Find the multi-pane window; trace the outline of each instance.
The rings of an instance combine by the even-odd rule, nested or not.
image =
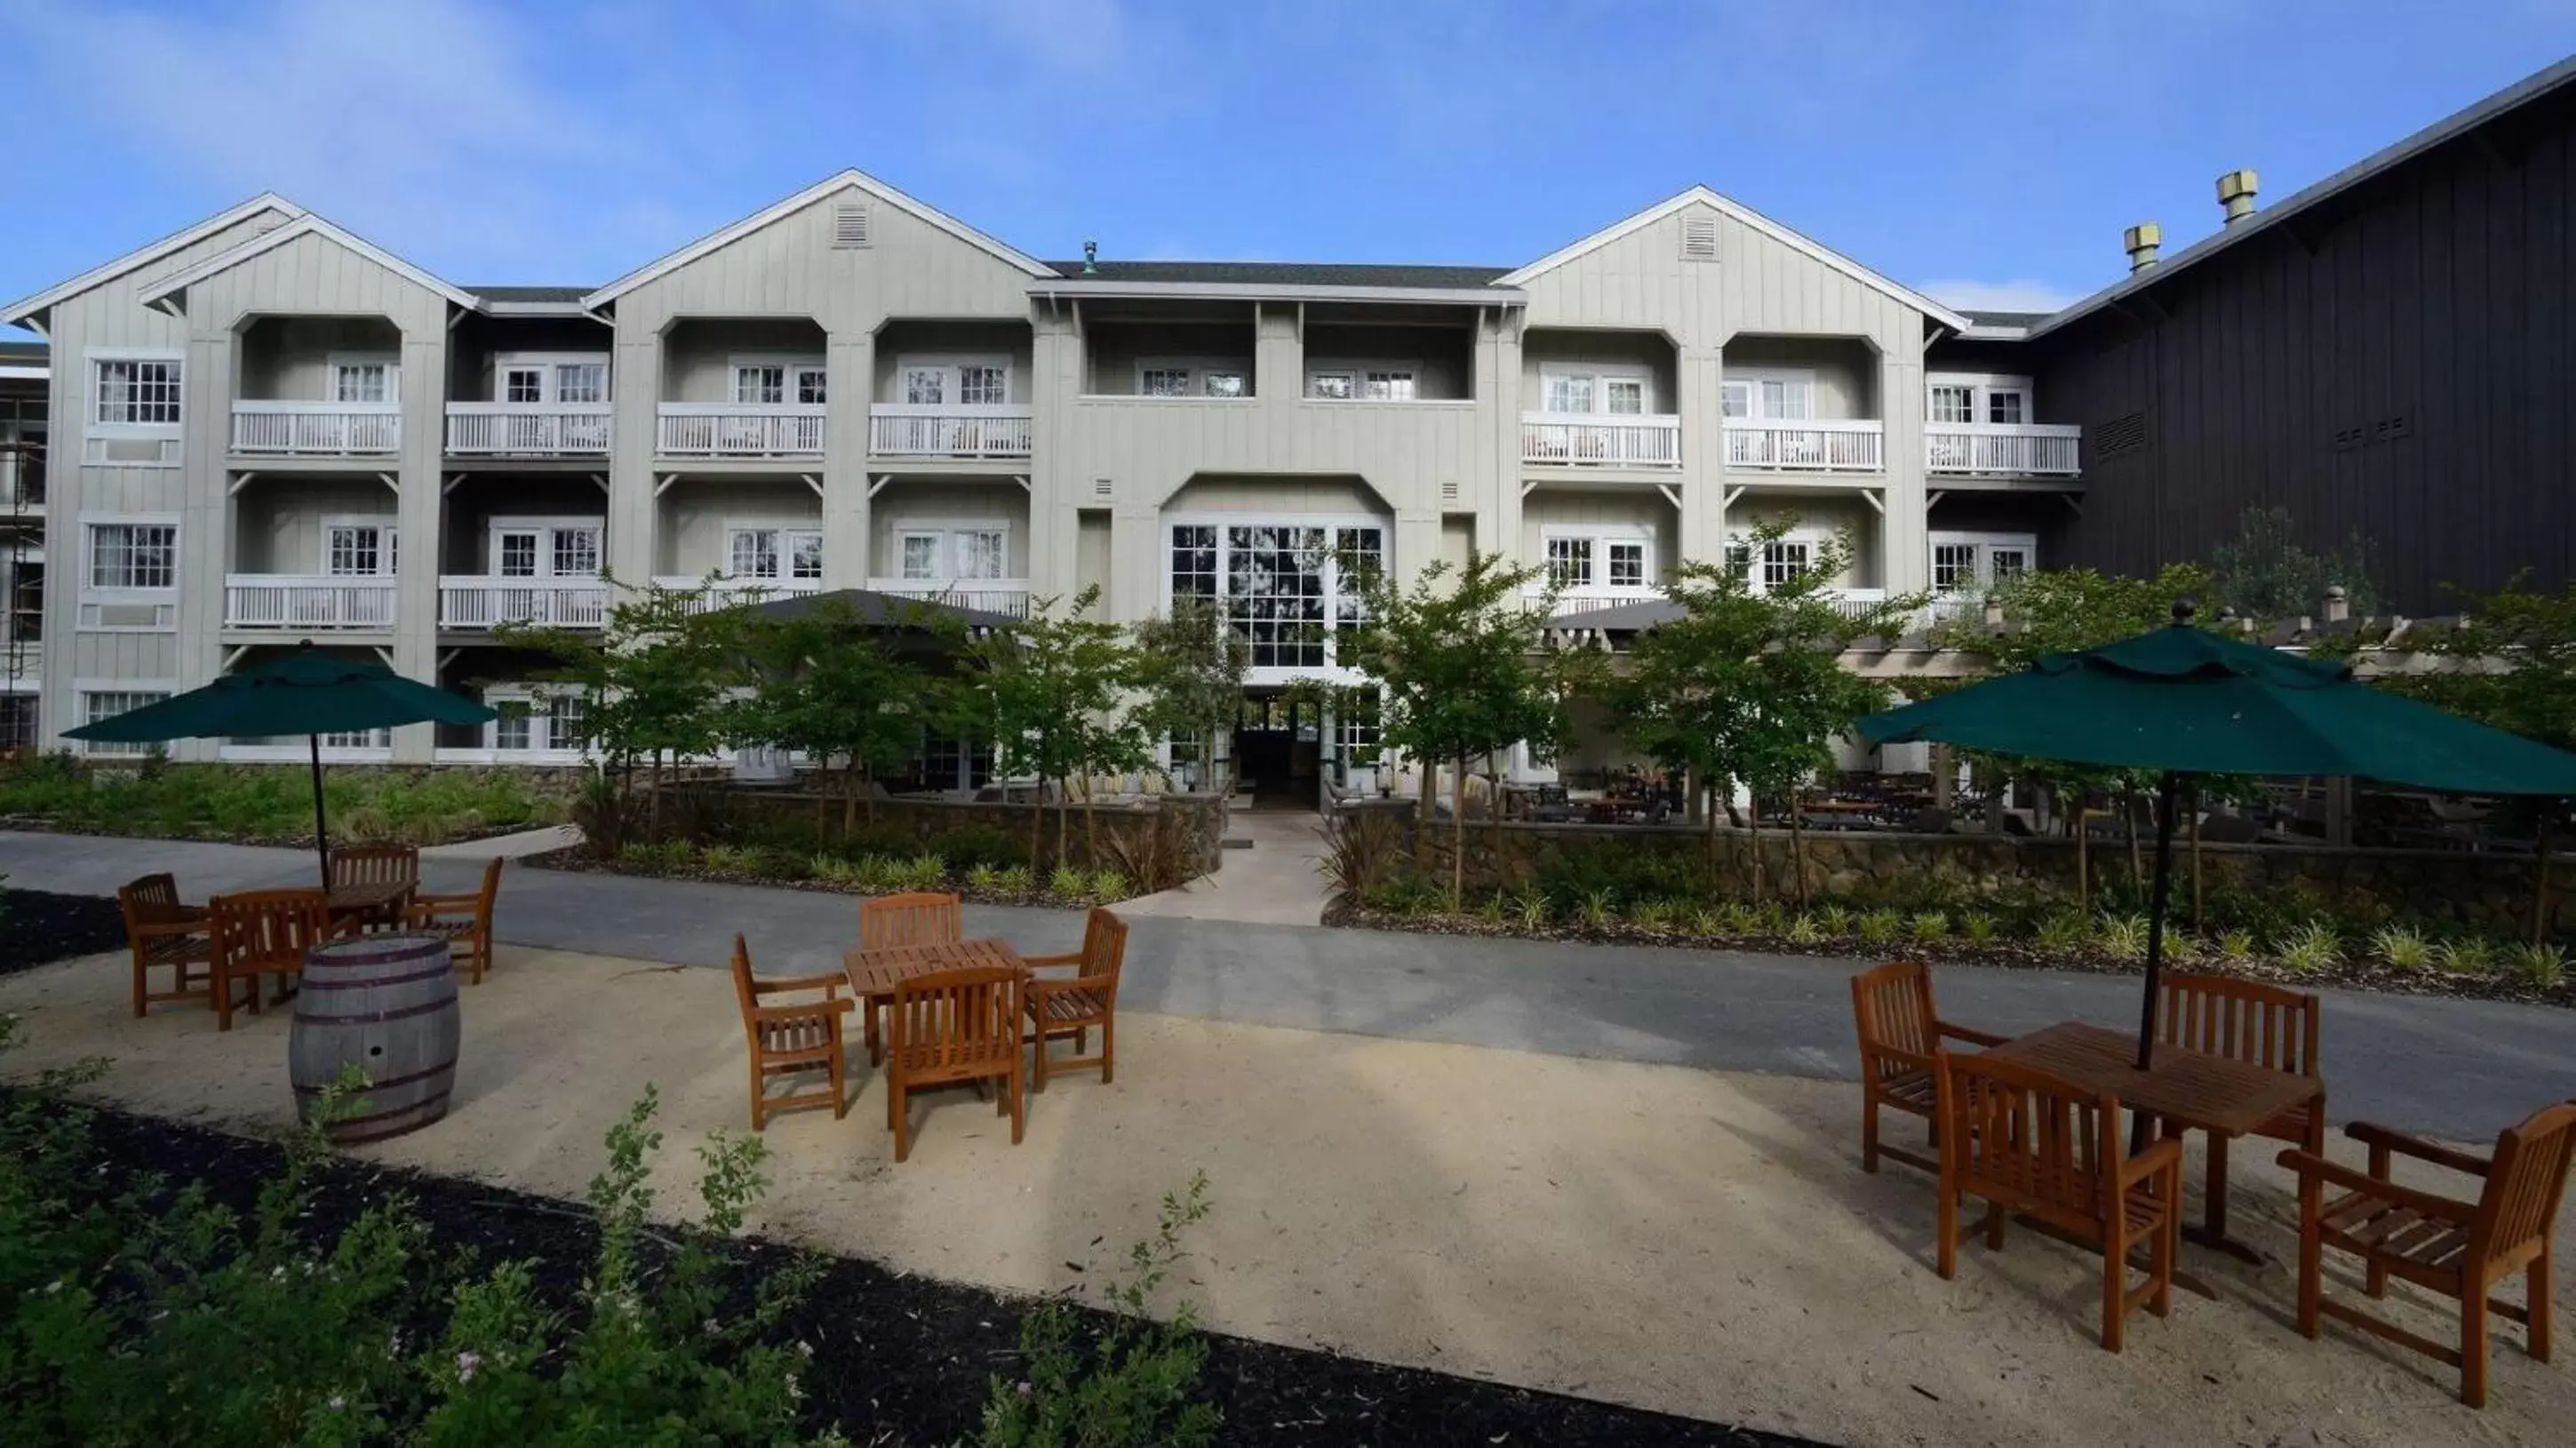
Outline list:
[[[167,589],[175,586],[176,525],[169,524],[92,524],[89,531],[89,587],[96,589]]]
[[[1608,582],[1612,587],[1643,587],[1647,581],[1645,559],[1646,546],[1643,542],[1613,540],[1606,543]]]
[[[1930,420],[1936,423],[1964,424],[1976,421],[1976,390],[1973,386],[1957,384],[1937,384],[1930,389],[1929,408]]]
[[[2035,554],[2035,540],[2028,535],[1984,535],[1935,532],[1931,542],[1933,585],[1937,593],[1976,593],[2007,582],[2029,571]]]
[[[1636,416],[1652,412],[1653,402],[1652,378],[1642,369],[1561,371],[1550,368],[1542,372],[1544,410],[1550,413],[1593,414]]]
[[[1365,582],[1383,569],[1383,533],[1376,527],[1343,527],[1336,530],[1335,572],[1331,581],[1335,602],[1336,629],[1346,633],[1356,629],[1366,618]]]
[[[493,747],[498,750],[515,752],[535,750],[577,751],[581,746],[584,705],[580,696],[566,695],[531,702],[523,707],[505,709],[493,728]]]
[[[1308,379],[1308,397],[1326,400],[1350,400],[1356,395],[1356,381],[1352,371],[1341,369],[1325,369],[1310,372]]]
[[[822,533],[817,529],[741,528],[729,532],[727,575],[737,579],[808,581],[820,581]]]
[[[556,400],[565,403],[601,403],[607,401],[607,365],[599,362],[560,363],[555,367]]]
[[[1805,540],[1777,539],[1764,544],[1760,564],[1759,583],[1764,590],[1785,585],[1804,575],[1808,570],[1811,558],[1811,544]]]
[[[800,366],[794,369],[795,400],[799,405],[818,406],[827,405],[827,369],[821,366]]]
[[[503,401],[515,404],[535,404],[543,402],[545,382],[542,369],[534,367],[512,367],[502,371]]]
[[[376,404],[394,400],[393,365],[380,361],[332,363],[334,401],[342,403]]]
[[[969,742],[931,730],[924,730],[920,766],[923,782],[933,789],[978,789],[991,781],[994,769],[994,751],[988,740]]]
[[[498,577],[534,577],[538,570],[538,532],[517,530],[500,533],[497,538],[496,561]]]
[[[100,359],[96,364],[94,394],[94,421],[102,424],[144,426],[178,425],[182,419],[182,363],[175,359]]]
[[[368,576],[389,575],[397,570],[393,527],[376,524],[331,524],[325,529],[324,573],[333,576]]]
[[[1594,378],[1589,375],[1569,375],[1551,375],[1545,381],[1545,411],[1552,413],[1590,413],[1594,411]]]
[[[1139,391],[1142,395],[1156,397],[1181,397],[1191,395],[1192,371],[1187,368],[1145,368],[1140,375]]]
[[[788,570],[790,581],[820,582],[822,576],[822,534],[816,530],[795,530],[786,534]]]
[[[80,694],[81,724],[88,725],[168,699],[167,691],[122,690],[118,691],[85,691]],[[86,752],[97,755],[136,756],[144,754],[150,746],[138,743],[91,741],[84,745]]]
[[[936,580],[939,576],[940,535],[927,533],[900,535],[899,576],[907,580]]]
[[[1248,395],[1248,379],[1242,371],[1229,369],[1211,369],[1204,376],[1204,392],[1206,396],[1218,398],[1240,398]]]
[[[1551,537],[1546,540],[1547,566],[1551,584],[1560,589],[1589,587],[1593,581],[1593,540],[1587,537]]]
[[[1639,415],[1645,412],[1645,385],[1642,379],[1612,377],[1604,381],[1604,412],[1617,415]]]
[[[1190,597],[1213,599],[1218,595],[1218,543],[1217,528],[1205,525],[1181,525],[1172,528],[1169,574],[1174,601]]]
[[[1802,420],[1813,416],[1813,378],[1800,375],[1724,379],[1721,384],[1722,414],[1731,419]]]
[[[1367,400],[1394,401],[1410,401],[1416,397],[1416,381],[1414,373],[1408,369],[1371,369],[1366,374],[1363,395]]]
[[[1334,729],[1337,751],[1344,765],[1360,767],[1373,766],[1379,762],[1380,730],[1379,712],[1380,696],[1375,687],[1352,691],[1340,697],[1335,706]]]
[[[1007,535],[1003,530],[975,529],[956,533],[956,576],[963,579],[999,579],[1005,576]]]
[[[1963,592],[1973,588],[1977,582],[1977,548],[1974,544],[1954,543],[1934,544],[1932,552],[1932,581],[1934,590],[1939,593]]]
[[[969,406],[998,406],[1008,402],[1008,371],[1004,367],[985,364],[965,364],[958,369],[960,403]]]
[[[781,404],[786,400],[787,370],[783,364],[741,364],[734,368],[734,402],[738,404],[757,405]]]
[[[1331,561],[1324,527],[1255,525],[1227,527],[1227,610],[1248,642],[1252,667],[1321,667],[1325,664],[1326,572]]]
[[[1989,423],[2001,425],[2019,425],[2027,419],[2026,396],[2020,389],[1994,388],[1989,390],[1987,398]]]
[[[600,572],[601,536],[599,530],[590,528],[559,528],[552,531],[552,573],[557,576],[595,576]]]
[[[1990,546],[1988,550],[1988,566],[1992,582],[1999,585],[2029,572],[2031,551],[2027,548],[2015,546]]]

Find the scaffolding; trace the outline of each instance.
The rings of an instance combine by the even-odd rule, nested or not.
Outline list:
[[[46,459],[45,402],[39,398],[0,397],[0,758],[32,750],[38,738],[45,587]]]

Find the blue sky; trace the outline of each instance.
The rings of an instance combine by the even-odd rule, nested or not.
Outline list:
[[[458,282],[598,283],[850,164],[1029,251],[1062,258],[1097,236],[1107,257],[1521,262],[1700,181],[1883,271],[1964,305],[2051,305],[2116,278],[2122,226],[2156,218],[2174,249],[2218,225],[2213,178],[2250,164],[2274,200],[2576,49],[2576,0],[2467,0],[2399,6],[2364,0],[2088,0],[1477,3],[1473,0],[911,0],[501,3],[497,0],[0,1],[0,54],[11,55],[13,113],[65,128],[18,132],[0,245],[0,299],[34,291],[262,189],[274,189]]]

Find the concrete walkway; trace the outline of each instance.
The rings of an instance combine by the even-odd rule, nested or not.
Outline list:
[[[1139,1010],[1236,1022],[1633,1061],[1847,1079],[1857,1074],[1846,980],[1861,962],[1746,953],[1436,936],[1148,916],[1137,919],[1121,998]],[[2327,990],[2324,1035],[2332,1114],[2467,1140],[2487,1138],[2543,1103],[2576,1097],[2576,1014],[2554,1008]],[[509,944],[713,967],[740,930],[764,971],[830,970],[855,930],[855,900],[827,893],[520,869],[506,877],[496,931]],[[224,845],[0,832],[0,874],[22,887],[104,895],[135,875],[169,869],[190,900],[214,891],[309,882],[314,867],[309,852]],[[2134,1029],[2141,995],[2133,977],[1945,966],[1938,977],[1944,1015],[2006,1033],[2077,1018]],[[1032,952],[1075,949],[1081,929],[1078,911],[968,906],[969,933],[1001,935]],[[432,889],[466,888],[480,865],[468,860],[429,860],[424,871]]]
[[[1121,903],[1123,915],[1307,926],[1320,925],[1328,888],[1317,867],[1323,852],[1318,815],[1311,811],[1237,810],[1230,817],[1228,837],[1248,841],[1251,847],[1225,850],[1220,870],[1180,887]]]

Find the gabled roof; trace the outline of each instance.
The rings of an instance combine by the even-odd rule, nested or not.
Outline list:
[[[2266,207],[2142,271],[2138,271],[2030,326],[2032,338],[2047,334],[2243,242],[2450,141],[2558,91],[2576,81],[2576,56],[2555,64],[2418,131],[2271,206]]]
[[[304,209],[274,193],[264,192],[224,211],[103,264],[48,289],[0,308],[0,323],[41,325],[42,315],[61,302],[152,263],[266,211],[274,210],[291,220],[305,216]]]
[[[1953,309],[1868,268],[1764,216],[1701,184],[1494,280],[1498,286],[1520,286],[1544,272],[1603,247],[1694,205],[1706,205],[1747,227],[1861,283],[1894,298],[1955,330],[1969,326],[1967,318]]]
[[[176,313],[176,305],[165,305],[195,284],[283,244],[308,235],[322,236],[470,311],[479,305],[474,296],[309,211],[286,225],[271,230],[205,260],[158,283],[143,302]]]
[[[852,167],[623,276],[580,299],[585,307],[596,308],[641,285],[696,260],[800,210],[844,190],[858,190],[1035,277],[1048,278],[1058,275],[1052,268],[963,223],[900,192]]]
[[[1469,288],[1490,285],[1510,271],[1506,267],[1359,263],[1308,263],[1257,261],[1146,261],[1102,260],[1088,265],[1081,261],[1058,261],[1048,264],[1064,278],[1108,282],[1252,284],[1342,287]]]

